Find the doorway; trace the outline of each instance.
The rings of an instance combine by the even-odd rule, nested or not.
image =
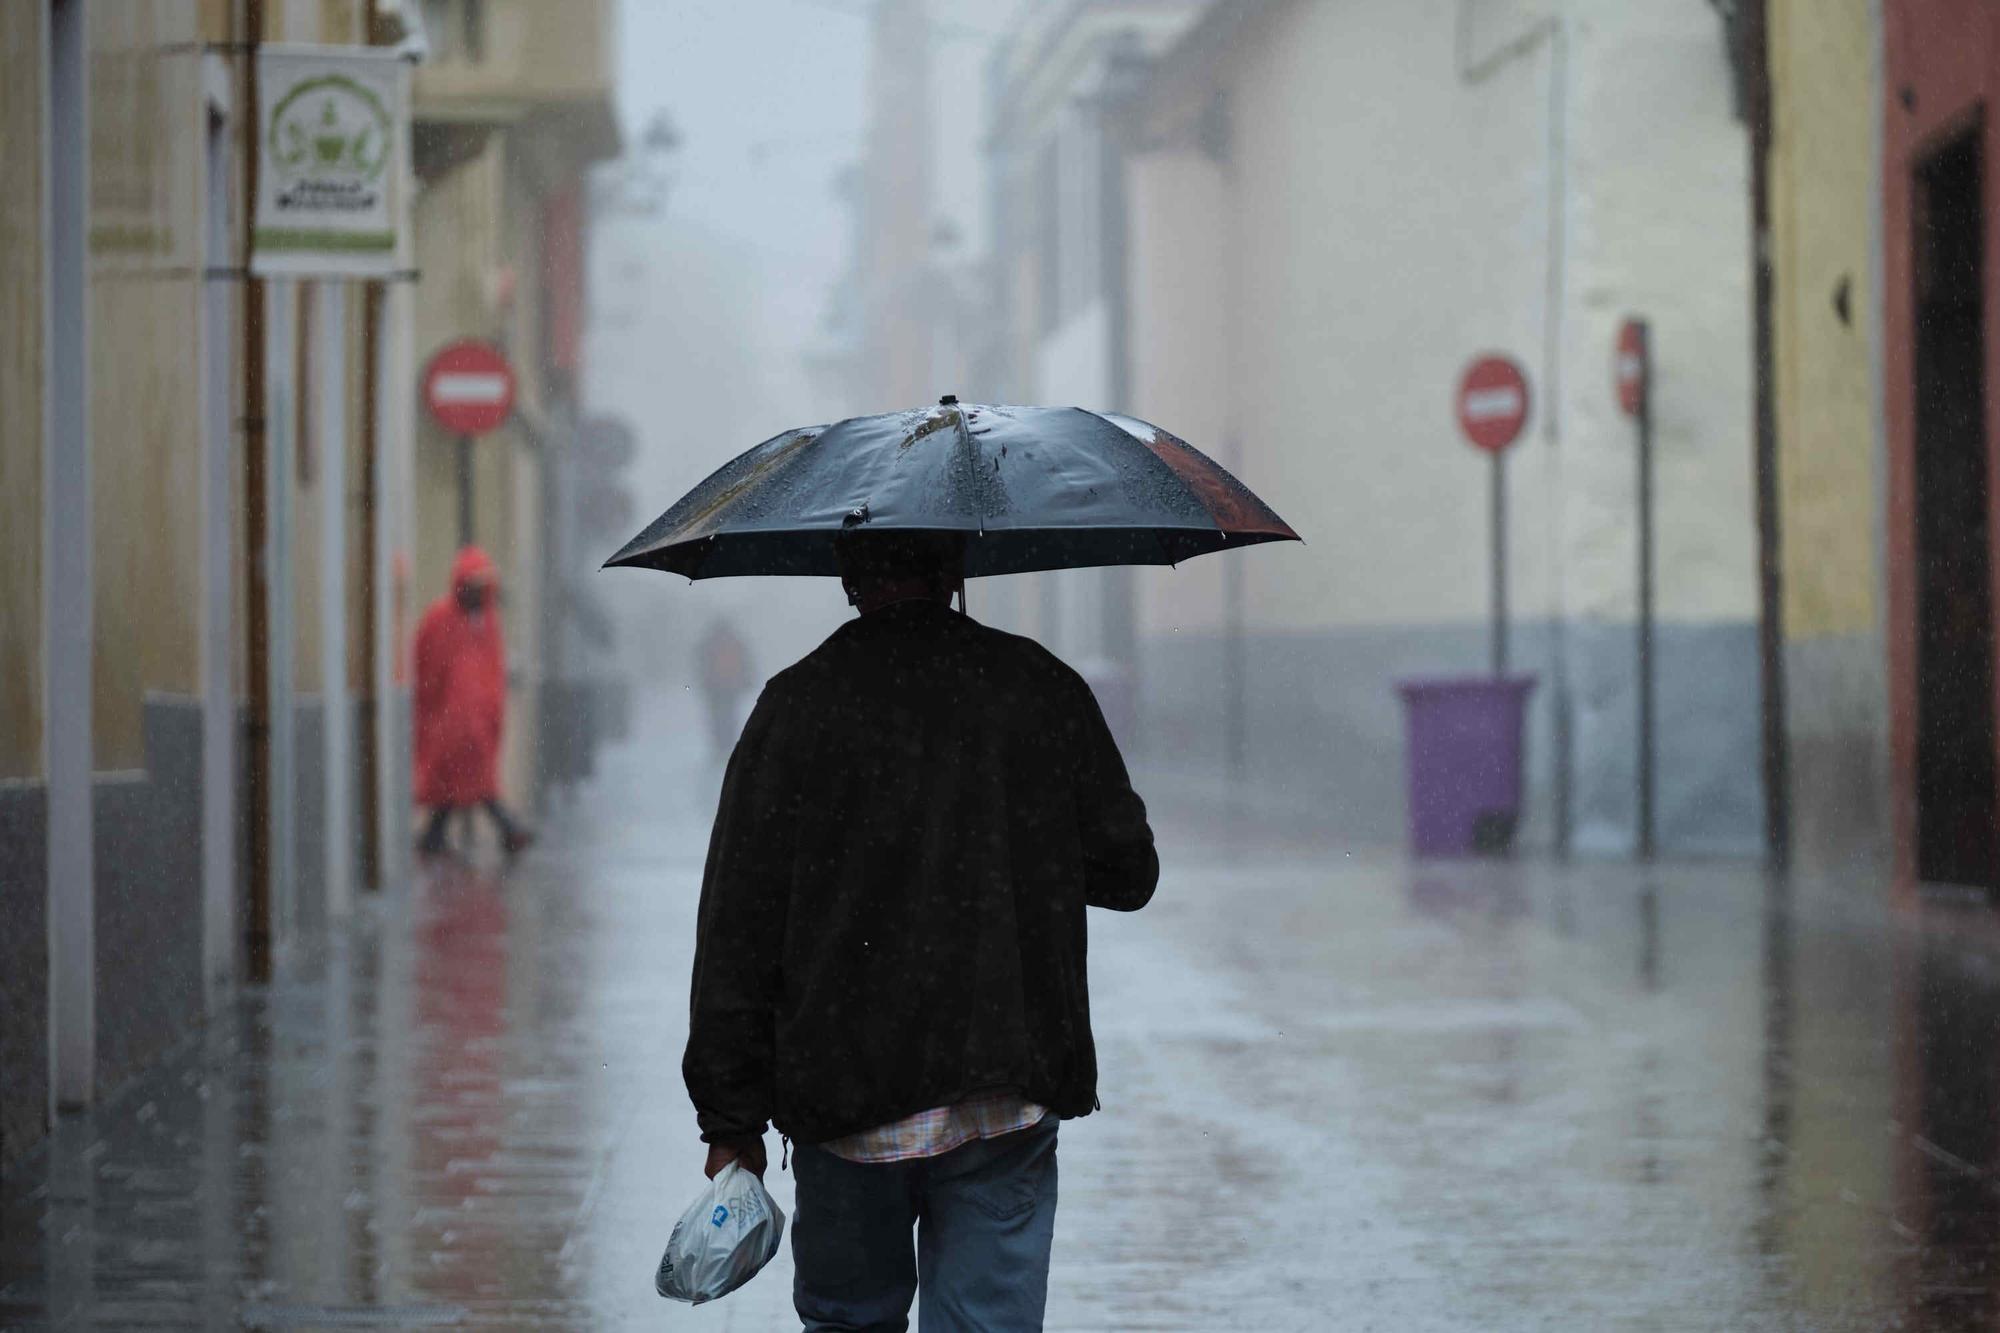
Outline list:
[[[1917,740],[1918,871],[1923,881],[1996,888],[1993,592],[1990,584],[1988,455],[1983,320],[1983,235],[1981,127],[1974,125],[1917,165],[1914,185],[1916,554],[1917,558]]]

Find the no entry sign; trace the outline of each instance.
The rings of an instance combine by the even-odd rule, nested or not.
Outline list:
[[[1525,375],[1514,361],[1504,356],[1490,355],[1473,360],[1462,376],[1457,393],[1457,416],[1463,433],[1475,447],[1491,452],[1503,451],[1519,437],[1529,412],[1529,391]]]
[[[444,430],[461,437],[479,436],[497,429],[509,417],[515,402],[515,375],[502,353],[491,344],[475,339],[462,339],[446,345],[431,358],[423,379],[423,396],[428,411]]]
[[[1638,416],[1644,405],[1649,373],[1647,335],[1647,326],[1643,320],[1627,319],[1621,326],[1615,349],[1615,381],[1620,408],[1627,415]]]

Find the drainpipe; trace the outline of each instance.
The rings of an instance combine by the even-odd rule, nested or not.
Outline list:
[[[42,422],[43,476],[43,742],[46,795],[45,835],[49,1112],[87,1107],[94,1100],[96,1056],[95,830],[92,667],[94,652],[88,257],[89,212],[90,73],[87,0],[60,0],[45,9],[41,154],[44,287],[39,330],[44,349]]]
[[[358,880],[365,890],[382,888],[380,769],[381,762],[378,711],[382,706],[377,663],[379,634],[377,549],[380,537],[378,459],[381,451],[379,401],[381,397],[380,324],[384,316],[384,284],[377,279],[362,283],[360,346],[360,419],[358,423],[359,460],[355,480],[360,492],[355,568],[359,584],[353,604],[359,609],[355,658],[361,665],[361,688],[355,718],[357,795],[359,799]],[[381,24],[380,0],[365,0],[363,41],[373,44]]]
[[[1782,603],[1783,590],[1775,400],[1774,277],[1770,243],[1769,166],[1772,144],[1771,101],[1767,33],[1767,0],[1742,0],[1735,36],[1751,142],[1751,188],[1755,394],[1754,417],[1755,498],[1758,534],[1759,644],[1764,831],[1768,864],[1775,870],[1787,870],[1791,861],[1789,762],[1784,669]]]
[[[251,984],[266,984],[271,978],[270,693],[268,586],[265,565],[267,534],[266,489],[266,421],[265,282],[251,275],[254,226],[247,216],[243,228],[241,337],[243,349],[243,398],[244,532],[246,652],[246,715],[242,773],[246,923],[246,973]],[[248,131],[243,137],[244,207],[254,213],[261,153],[256,129],[259,91],[258,52],[264,30],[264,0],[244,0],[245,47],[243,108]]]
[[[1791,858],[1789,763],[1784,670],[1783,591],[1775,391],[1774,271],[1772,259],[1769,168],[1773,137],[1768,39],[1768,0],[1710,0],[1721,20],[1733,81],[1734,111],[1749,133],[1753,344],[1753,460],[1758,551],[1761,782],[1763,787],[1763,834],[1768,867],[1777,871],[1788,869]]]

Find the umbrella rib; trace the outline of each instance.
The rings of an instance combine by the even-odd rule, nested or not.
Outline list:
[[[977,510],[978,537],[984,538],[986,514],[978,489],[979,462],[976,447],[966,422],[965,409],[957,404],[947,409],[953,413],[955,426],[963,449],[965,476],[971,498]]]

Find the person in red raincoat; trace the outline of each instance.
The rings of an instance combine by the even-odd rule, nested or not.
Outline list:
[[[496,823],[505,849],[510,856],[524,849],[533,838],[499,800],[498,765],[505,701],[505,655],[497,599],[497,570],[490,558],[477,546],[465,546],[454,561],[451,593],[433,603],[422,617],[415,640],[414,787],[416,800],[433,811],[419,849],[432,855],[444,852],[448,819],[453,811],[483,807]]]

